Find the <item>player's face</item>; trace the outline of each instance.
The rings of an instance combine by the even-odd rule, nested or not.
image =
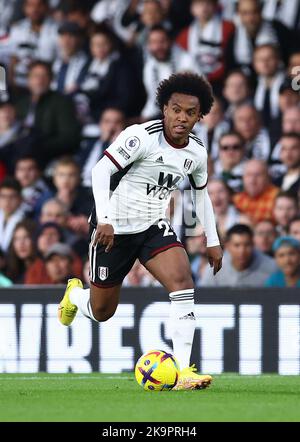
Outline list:
[[[168,137],[177,144],[185,144],[188,138],[188,136],[197,121],[199,121],[201,116],[200,111],[200,104],[198,98],[194,96],[178,93],[173,93],[170,98],[168,104],[164,106],[164,116],[165,130]]]

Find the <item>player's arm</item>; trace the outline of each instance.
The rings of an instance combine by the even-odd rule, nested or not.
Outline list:
[[[109,252],[113,245],[114,235],[114,230],[109,215],[110,187],[111,176],[115,173],[122,170],[128,165],[142,157],[143,153],[143,149],[140,144],[140,138],[134,134],[139,134],[139,127],[135,125],[123,131],[110,146],[106,150],[102,159],[96,164],[92,170],[92,188],[95,201],[97,220],[97,228],[94,234],[93,241],[93,245],[99,243],[106,246],[105,252]]]
[[[197,217],[204,229],[207,240],[207,254],[210,266],[213,267],[214,275],[221,269],[223,253],[218,236],[213,208],[207,189],[207,167],[206,162],[201,167],[193,173],[190,177],[192,197]]]
[[[109,252],[113,245],[114,235],[113,227],[110,222],[109,216],[110,182],[111,177],[118,169],[114,164],[106,155],[92,168],[92,186],[95,203],[97,219],[97,228],[92,239],[94,247],[98,243],[106,246],[105,252]]]

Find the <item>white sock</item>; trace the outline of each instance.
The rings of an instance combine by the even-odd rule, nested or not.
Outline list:
[[[98,322],[95,318],[93,314],[90,302],[90,289],[83,289],[79,287],[75,287],[75,288],[71,290],[69,297],[70,297],[70,301],[79,308],[83,315],[97,322]]]
[[[189,366],[192,346],[196,322],[194,312],[194,289],[189,289],[169,293],[169,296],[171,301],[170,312],[171,338],[172,336],[174,355],[178,361],[181,370]]]

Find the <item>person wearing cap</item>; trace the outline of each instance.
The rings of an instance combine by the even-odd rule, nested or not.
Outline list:
[[[276,263],[279,269],[276,272],[272,273],[265,283],[265,287],[300,287],[300,242],[296,239],[291,236],[283,236],[276,239],[273,245],[273,249]]]
[[[51,246],[45,255],[45,266],[46,272],[52,284],[63,284],[67,283],[68,279],[75,277],[72,270],[72,251],[70,247],[66,244],[62,243],[57,243]]]
[[[51,280],[45,269],[45,257],[55,244],[64,242],[63,232],[60,226],[53,222],[46,222],[39,227],[36,233],[36,242],[39,255],[31,265],[30,265],[25,274],[24,283],[29,285],[32,284],[50,284]],[[81,277],[82,273],[82,262],[78,255],[72,250],[72,274],[76,275],[76,277]]]
[[[76,23],[71,21],[67,21],[62,23],[58,30],[59,36],[58,43],[60,56],[55,61],[53,65],[53,72],[54,76],[52,85],[54,89],[64,94],[70,94],[76,91],[85,73],[84,69],[88,60],[87,54],[82,50],[83,38],[82,28]]]

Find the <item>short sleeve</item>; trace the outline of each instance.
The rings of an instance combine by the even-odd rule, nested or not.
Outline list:
[[[133,162],[144,158],[146,150],[146,146],[147,140],[145,140],[144,130],[138,125],[133,125],[124,130],[108,148],[104,151],[104,155],[106,155],[115,165],[119,170],[123,169]]]
[[[194,170],[189,176],[190,183],[193,188],[199,190],[203,189],[206,187],[208,178],[207,167],[207,152],[203,148],[202,157]]]

